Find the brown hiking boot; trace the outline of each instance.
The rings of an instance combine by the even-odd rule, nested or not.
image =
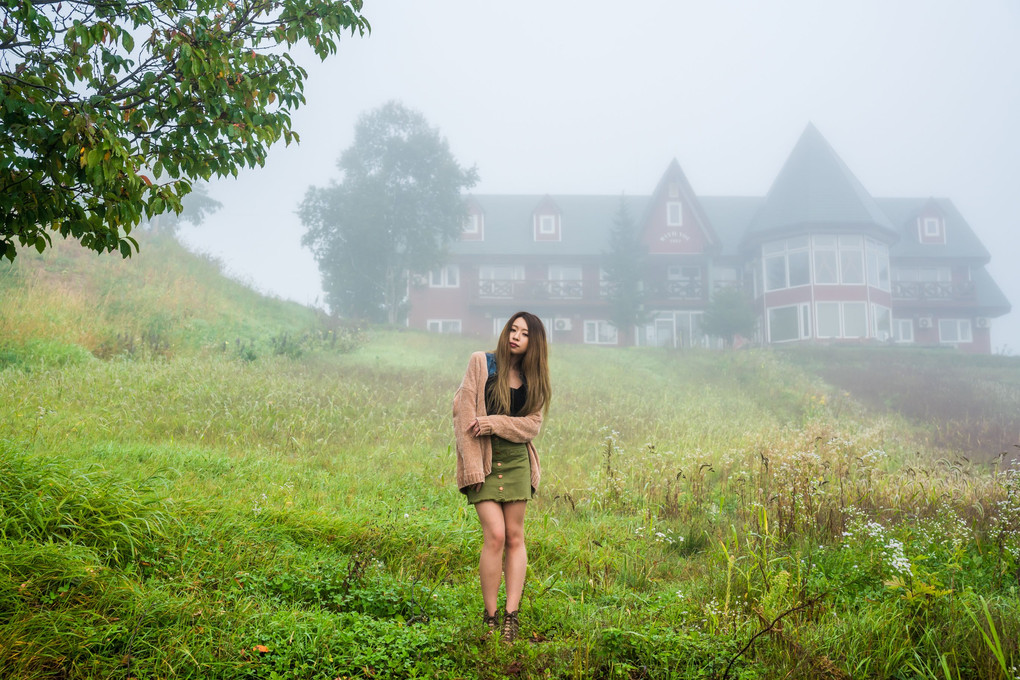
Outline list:
[[[520,627],[518,616],[519,610],[512,612],[505,612],[502,627],[502,634],[501,638],[503,642],[511,643],[516,640]]]
[[[483,624],[486,628],[488,633],[494,633],[498,631],[500,627],[500,620],[498,610],[491,615],[487,612],[483,612]]]

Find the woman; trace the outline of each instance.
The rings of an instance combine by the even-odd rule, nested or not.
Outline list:
[[[500,628],[497,602],[501,580],[505,574],[506,596],[502,626],[502,640],[512,643],[519,630],[518,612],[525,578],[527,561],[523,527],[526,504],[536,491],[540,480],[539,460],[532,441],[538,434],[551,397],[546,336],[543,324],[537,316],[523,311],[513,315],[503,327],[494,353],[476,352],[471,356],[466,374],[454,397],[453,410],[457,457],[456,479],[459,489],[476,509],[483,531],[483,544],[479,564],[479,571],[484,608],[483,622],[492,632]]]

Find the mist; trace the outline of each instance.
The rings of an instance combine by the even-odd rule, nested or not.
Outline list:
[[[367,1],[364,10],[373,27],[371,35],[342,42],[339,53],[322,64],[309,52],[297,56],[309,73],[305,106],[293,115],[301,144],[273,147],[264,168],[243,171],[237,179],[213,181],[208,192],[224,206],[201,226],[181,228],[188,246],[221,258],[228,273],[265,292],[311,305],[323,305],[319,274],[311,253],[300,245],[303,228],[294,211],[308,187],[337,178],[336,158],[352,141],[358,115],[393,98],[418,111],[443,132],[460,164],[479,168],[478,194],[649,194],[671,160],[676,158],[697,195],[764,195],[806,124],[813,123],[872,195],[950,198],[992,255],[988,270],[1015,308],[992,322],[992,351],[1014,354],[1020,350],[1020,273],[1011,260],[1018,250],[1010,233],[1020,176],[1020,5],[1005,0],[971,3],[931,1],[820,3],[803,0],[775,2],[643,2],[625,6],[600,0],[586,3],[549,2],[537,9],[455,0],[438,6],[409,0]]]

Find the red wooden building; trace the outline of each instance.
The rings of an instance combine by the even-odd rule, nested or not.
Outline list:
[[[408,326],[431,331],[493,337],[511,313],[524,308],[542,317],[553,342],[707,347],[713,341],[701,332],[699,321],[713,291],[722,286],[741,286],[754,299],[759,318],[756,340],[762,344],[798,342],[848,343],[875,342],[953,346],[968,352],[991,353],[990,320],[1009,312],[1010,304],[985,269],[991,256],[950,200],[942,198],[872,198],[813,125],[809,124],[765,197],[696,196],[676,160],[671,163],[652,193],[643,197],[485,195],[468,197],[468,219],[443,268],[414,278],[409,290]],[[606,262],[611,230],[622,200],[627,203],[647,248],[646,287],[649,322],[637,328],[616,329],[608,319]]]

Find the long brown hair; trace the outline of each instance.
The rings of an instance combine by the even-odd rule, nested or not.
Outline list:
[[[551,397],[551,389],[548,366],[548,349],[545,329],[540,319],[536,315],[520,310],[507,321],[499,337],[495,353],[497,368],[496,379],[492,395],[496,412],[509,415],[511,409],[510,369],[514,361],[510,349],[510,334],[513,323],[519,318],[524,320],[528,328],[528,346],[521,360],[520,369],[527,387],[527,395],[523,410],[525,415],[541,410],[547,415]]]

